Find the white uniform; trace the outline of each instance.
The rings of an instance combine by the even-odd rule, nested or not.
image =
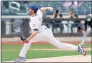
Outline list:
[[[30,46],[32,42],[44,41],[48,42],[58,48],[70,48],[78,50],[76,49],[79,47],[71,44],[64,43],[59,41],[54,37],[52,32],[50,28],[48,28],[45,26],[41,26],[42,22],[42,18],[43,14],[41,10],[38,10],[36,15],[35,16],[31,16],[30,19],[30,24],[29,22],[30,27],[32,30],[33,32],[33,29],[38,29],[39,31],[39,33],[31,40],[27,43],[25,43],[21,51],[20,52],[19,56],[21,57],[25,57],[28,49],[29,49]]]
[[[81,45],[84,45],[86,43],[86,39],[88,35],[88,34],[92,32],[92,28],[90,26],[85,33],[85,31],[82,31],[83,35],[81,43]]]

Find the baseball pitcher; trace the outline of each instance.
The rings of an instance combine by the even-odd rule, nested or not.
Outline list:
[[[85,55],[86,54],[82,47],[81,46],[81,45],[76,46],[76,45],[69,44],[58,41],[53,35],[53,34],[50,28],[48,28],[44,25],[42,25],[43,17],[42,19],[43,15],[43,12],[47,10],[52,11],[53,11],[53,8],[51,7],[44,7],[38,8],[37,6],[33,5],[31,6],[29,6],[30,19],[30,23],[29,24],[32,31],[32,34],[24,41],[24,45],[21,50],[19,54],[19,58],[18,58],[14,61],[17,62],[25,61],[26,55],[26,54],[28,50],[31,45],[32,42],[44,41],[48,42],[58,48],[69,48],[74,49],[79,51],[77,52],[79,52],[83,55]]]
[[[83,35],[81,43],[81,45],[84,45],[86,42],[86,38],[88,35],[88,34],[92,32],[92,16],[90,15],[88,16],[89,18],[88,17],[85,24],[85,28],[87,28],[87,24],[89,26],[87,30],[85,31],[86,30],[82,30]],[[92,37],[92,34],[91,35]]]

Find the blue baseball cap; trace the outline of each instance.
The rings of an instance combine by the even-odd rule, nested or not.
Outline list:
[[[28,8],[34,10],[36,13],[39,8],[38,6],[34,5],[29,5]]]

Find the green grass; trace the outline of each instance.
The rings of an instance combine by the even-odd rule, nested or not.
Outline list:
[[[57,48],[50,44],[32,44],[31,48],[43,49],[46,48],[50,49],[53,48]],[[2,48],[3,50],[8,49],[6,50],[15,49],[19,49],[20,50],[21,49],[23,45],[2,45]],[[83,46],[86,48],[91,48],[91,44],[87,44]]]
[[[81,54],[79,52],[75,51],[70,51],[66,50],[68,51],[60,50],[29,50],[26,57],[30,59],[35,58],[39,58],[52,57],[65,56],[77,55]],[[2,50],[16,50],[14,51],[2,51],[2,61],[6,61],[13,60],[17,58],[21,49],[23,45],[2,45]],[[44,48],[42,49],[47,48],[45,49],[57,48],[55,47],[50,44],[32,44],[32,45],[31,49],[32,48],[36,49],[35,48],[40,49]],[[89,44],[87,44],[83,47],[89,48],[92,46]],[[91,51],[87,51],[87,54],[91,54]]]
[[[31,48],[36,48],[40,49],[38,48],[42,49],[46,48],[50,49],[53,48],[57,48],[55,47],[50,44],[32,44]],[[21,49],[23,45],[2,45],[2,49],[10,49],[8,50],[13,49]]]
[[[28,50],[27,57],[26,55],[27,59],[40,58],[54,57],[65,56],[78,55],[80,55],[80,53],[76,51],[70,51],[66,50],[68,51],[62,51],[64,50],[58,51],[59,50],[56,51],[52,50],[54,51],[46,50],[48,51],[44,50],[42,51],[43,50],[30,50],[29,52]],[[18,58],[19,51],[3,51],[2,54],[2,61],[6,61],[13,60],[17,58]],[[91,54],[91,51],[87,51],[87,54]]]
[[[92,48],[92,44],[85,44],[84,47],[87,48]]]

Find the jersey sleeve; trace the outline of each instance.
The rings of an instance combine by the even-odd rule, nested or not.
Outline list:
[[[40,8],[37,12],[37,17],[38,15],[41,19],[43,15],[43,13],[41,9]]]

